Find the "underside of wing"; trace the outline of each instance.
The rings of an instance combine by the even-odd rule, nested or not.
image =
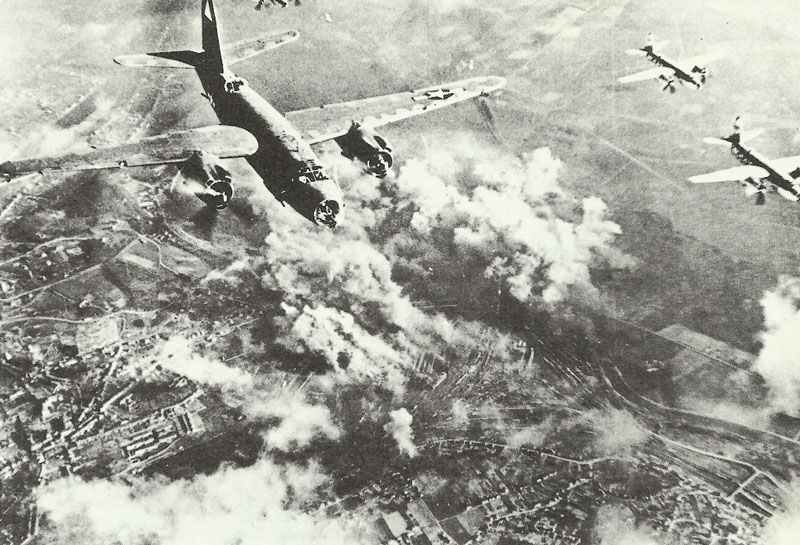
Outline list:
[[[283,32],[272,32],[264,34],[254,38],[243,40],[224,46],[223,56],[227,64],[232,64],[252,57],[269,50],[274,49],[298,39],[299,34],[295,29]]]
[[[800,156],[792,156],[769,160],[769,162],[772,167],[779,172],[789,174],[794,179],[800,178]]]
[[[219,125],[181,131],[145,138],[138,141],[106,148],[94,149],[81,153],[71,153],[57,156],[10,161],[0,164],[0,176],[13,177],[35,172],[92,170],[154,165],[185,162],[195,151],[203,151],[221,158],[229,158],[249,156],[257,150],[258,145],[254,136],[245,130],[237,127]]]
[[[698,184],[737,181],[742,181],[749,178],[756,179],[766,178],[769,174],[767,171],[760,167],[747,165],[721,170],[706,174],[694,176],[688,178],[689,182]]]
[[[624,84],[645,81],[659,78],[663,76],[668,77],[672,76],[673,72],[670,68],[661,67],[657,67],[619,78],[618,82]]]
[[[376,127],[436,110],[468,99],[487,95],[504,87],[506,83],[506,79],[496,76],[487,76],[468,79],[416,90],[305,109],[287,113],[286,117],[300,130],[304,138],[313,144],[329,140],[344,135],[355,121],[366,127]]]

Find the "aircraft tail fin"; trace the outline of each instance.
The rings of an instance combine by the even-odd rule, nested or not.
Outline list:
[[[114,62],[121,65],[131,67],[166,68],[177,68],[192,69],[199,65],[203,65],[209,69],[222,74],[224,69],[220,36],[220,26],[215,11],[213,0],[202,0],[201,9],[202,31],[202,52],[187,50],[155,52],[143,54],[123,55],[114,58]]]
[[[733,132],[726,138],[732,143],[739,143],[742,139],[742,135],[741,130],[743,125],[741,116],[739,115],[734,119],[733,126]]]
[[[225,65],[222,54],[221,35],[221,28],[214,7],[213,0],[202,0],[201,10],[202,26],[202,42],[204,61],[209,69],[222,74],[225,70]]]

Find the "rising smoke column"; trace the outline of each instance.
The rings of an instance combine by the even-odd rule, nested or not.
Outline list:
[[[414,442],[414,433],[411,426],[413,417],[406,408],[400,408],[389,413],[390,421],[384,426],[384,430],[394,438],[401,453],[411,457],[416,457],[418,450]]]
[[[202,384],[219,388],[227,402],[234,406],[240,407],[244,414],[259,421],[278,420],[276,424],[265,430],[263,434],[266,446],[270,449],[288,451],[307,446],[318,437],[334,440],[340,437],[341,431],[334,422],[329,409],[323,404],[314,404],[307,401],[303,392],[264,385],[257,377],[237,368],[229,366],[215,358],[202,355],[194,351],[189,340],[181,336],[175,336],[162,345],[158,358],[164,368]]]
[[[591,284],[590,271],[594,266],[630,267],[634,261],[611,246],[621,231],[619,226],[606,218],[607,208],[599,198],[574,199],[558,186],[557,177],[564,165],[546,148],[540,148],[519,157],[491,148],[466,134],[445,139],[437,139],[437,147],[428,149],[405,162],[391,188],[397,211],[412,211],[407,231],[399,234],[384,245],[396,260],[409,262],[412,268],[441,258],[481,266],[484,278],[500,280],[515,298],[523,302],[553,304],[564,302],[574,295],[597,298],[597,289]]]
[[[800,277],[781,276],[775,290],[767,291],[761,300],[764,316],[764,331],[759,335],[759,339],[763,344],[753,368],[763,377],[769,390],[770,404],[775,411],[785,412],[796,416],[800,410],[800,339],[798,335],[800,328]]]
[[[633,261],[612,246],[621,229],[606,217],[606,205],[598,198],[575,199],[559,186],[557,178],[564,165],[546,148],[535,149],[519,158],[467,134],[448,134],[446,138],[435,138],[436,146],[417,148],[399,167],[398,175],[379,182],[336,154],[325,155],[325,162],[334,166],[347,197],[343,224],[334,232],[311,228],[304,219],[266,199],[257,204],[270,219],[271,230],[265,240],[260,257],[251,264],[265,289],[280,291],[284,312],[276,321],[279,344],[301,354],[321,354],[340,378],[383,383],[389,389],[401,393],[404,372],[420,351],[468,350],[487,327],[482,324],[422,310],[412,299],[434,294],[455,298],[456,307],[467,293],[468,304],[490,309],[495,300],[485,300],[486,288],[500,284],[521,302],[544,306],[600,297],[591,282],[592,267],[629,267]]]

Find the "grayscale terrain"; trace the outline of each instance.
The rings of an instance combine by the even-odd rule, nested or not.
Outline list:
[[[798,205],[769,194],[761,207],[736,184],[690,185],[687,177],[737,165],[725,148],[704,145],[702,137],[727,135],[737,114],[764,133],[751,143],[768,157],[792,156],[800,145],[796,4],[787,1],[503,0],[304,0],[299,3],[216,0],[228,42],[273,30],[298,29],[300,40],[237,65],[235,70],[282,112],[485,75],[503,75],[509,82],[500,96],[471,101],[379,129],[395,148],[394,173],[381,180],[365,175],[330,143],[320,156],[339,179],[348,206],[337,230],[320,229],[277,202],[243,160],[227,161],[237,189],[229,209],[214,213],[181,186],[176,166],[26,176],[0,186],[0,544],[498,544],[789,544],[800,530],[800,262]],[[199,46],[199,0],[0,0],[0,161],[82,150],[217,122],[192,71],[131,70],[112,64],[114,55]],[[617,78],[649,67],[623,51],[642,46],[648,33],[670,42],[663,50],[677,58],[721,49],[705,88],[664,93],[658,81],[619,85]]]

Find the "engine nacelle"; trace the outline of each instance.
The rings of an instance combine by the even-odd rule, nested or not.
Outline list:
[[[365,171],[379,178],[386,177],[393,163],[392,149],[387,141],[373,130],[354,121],[346,134],[335,139],[336,143],[340,146],[342,155],[350,159],[356,159],[364,164]]]
[[[183,175],[202,184],[203,188],[195,191],[195,195],[207,205],[220,210],[226,208],[229,204],[233,194],[232,178],[230,172],[219,164],[219,159],[215,156],[202,151],[197,151],[184,164],[182,171]]]

